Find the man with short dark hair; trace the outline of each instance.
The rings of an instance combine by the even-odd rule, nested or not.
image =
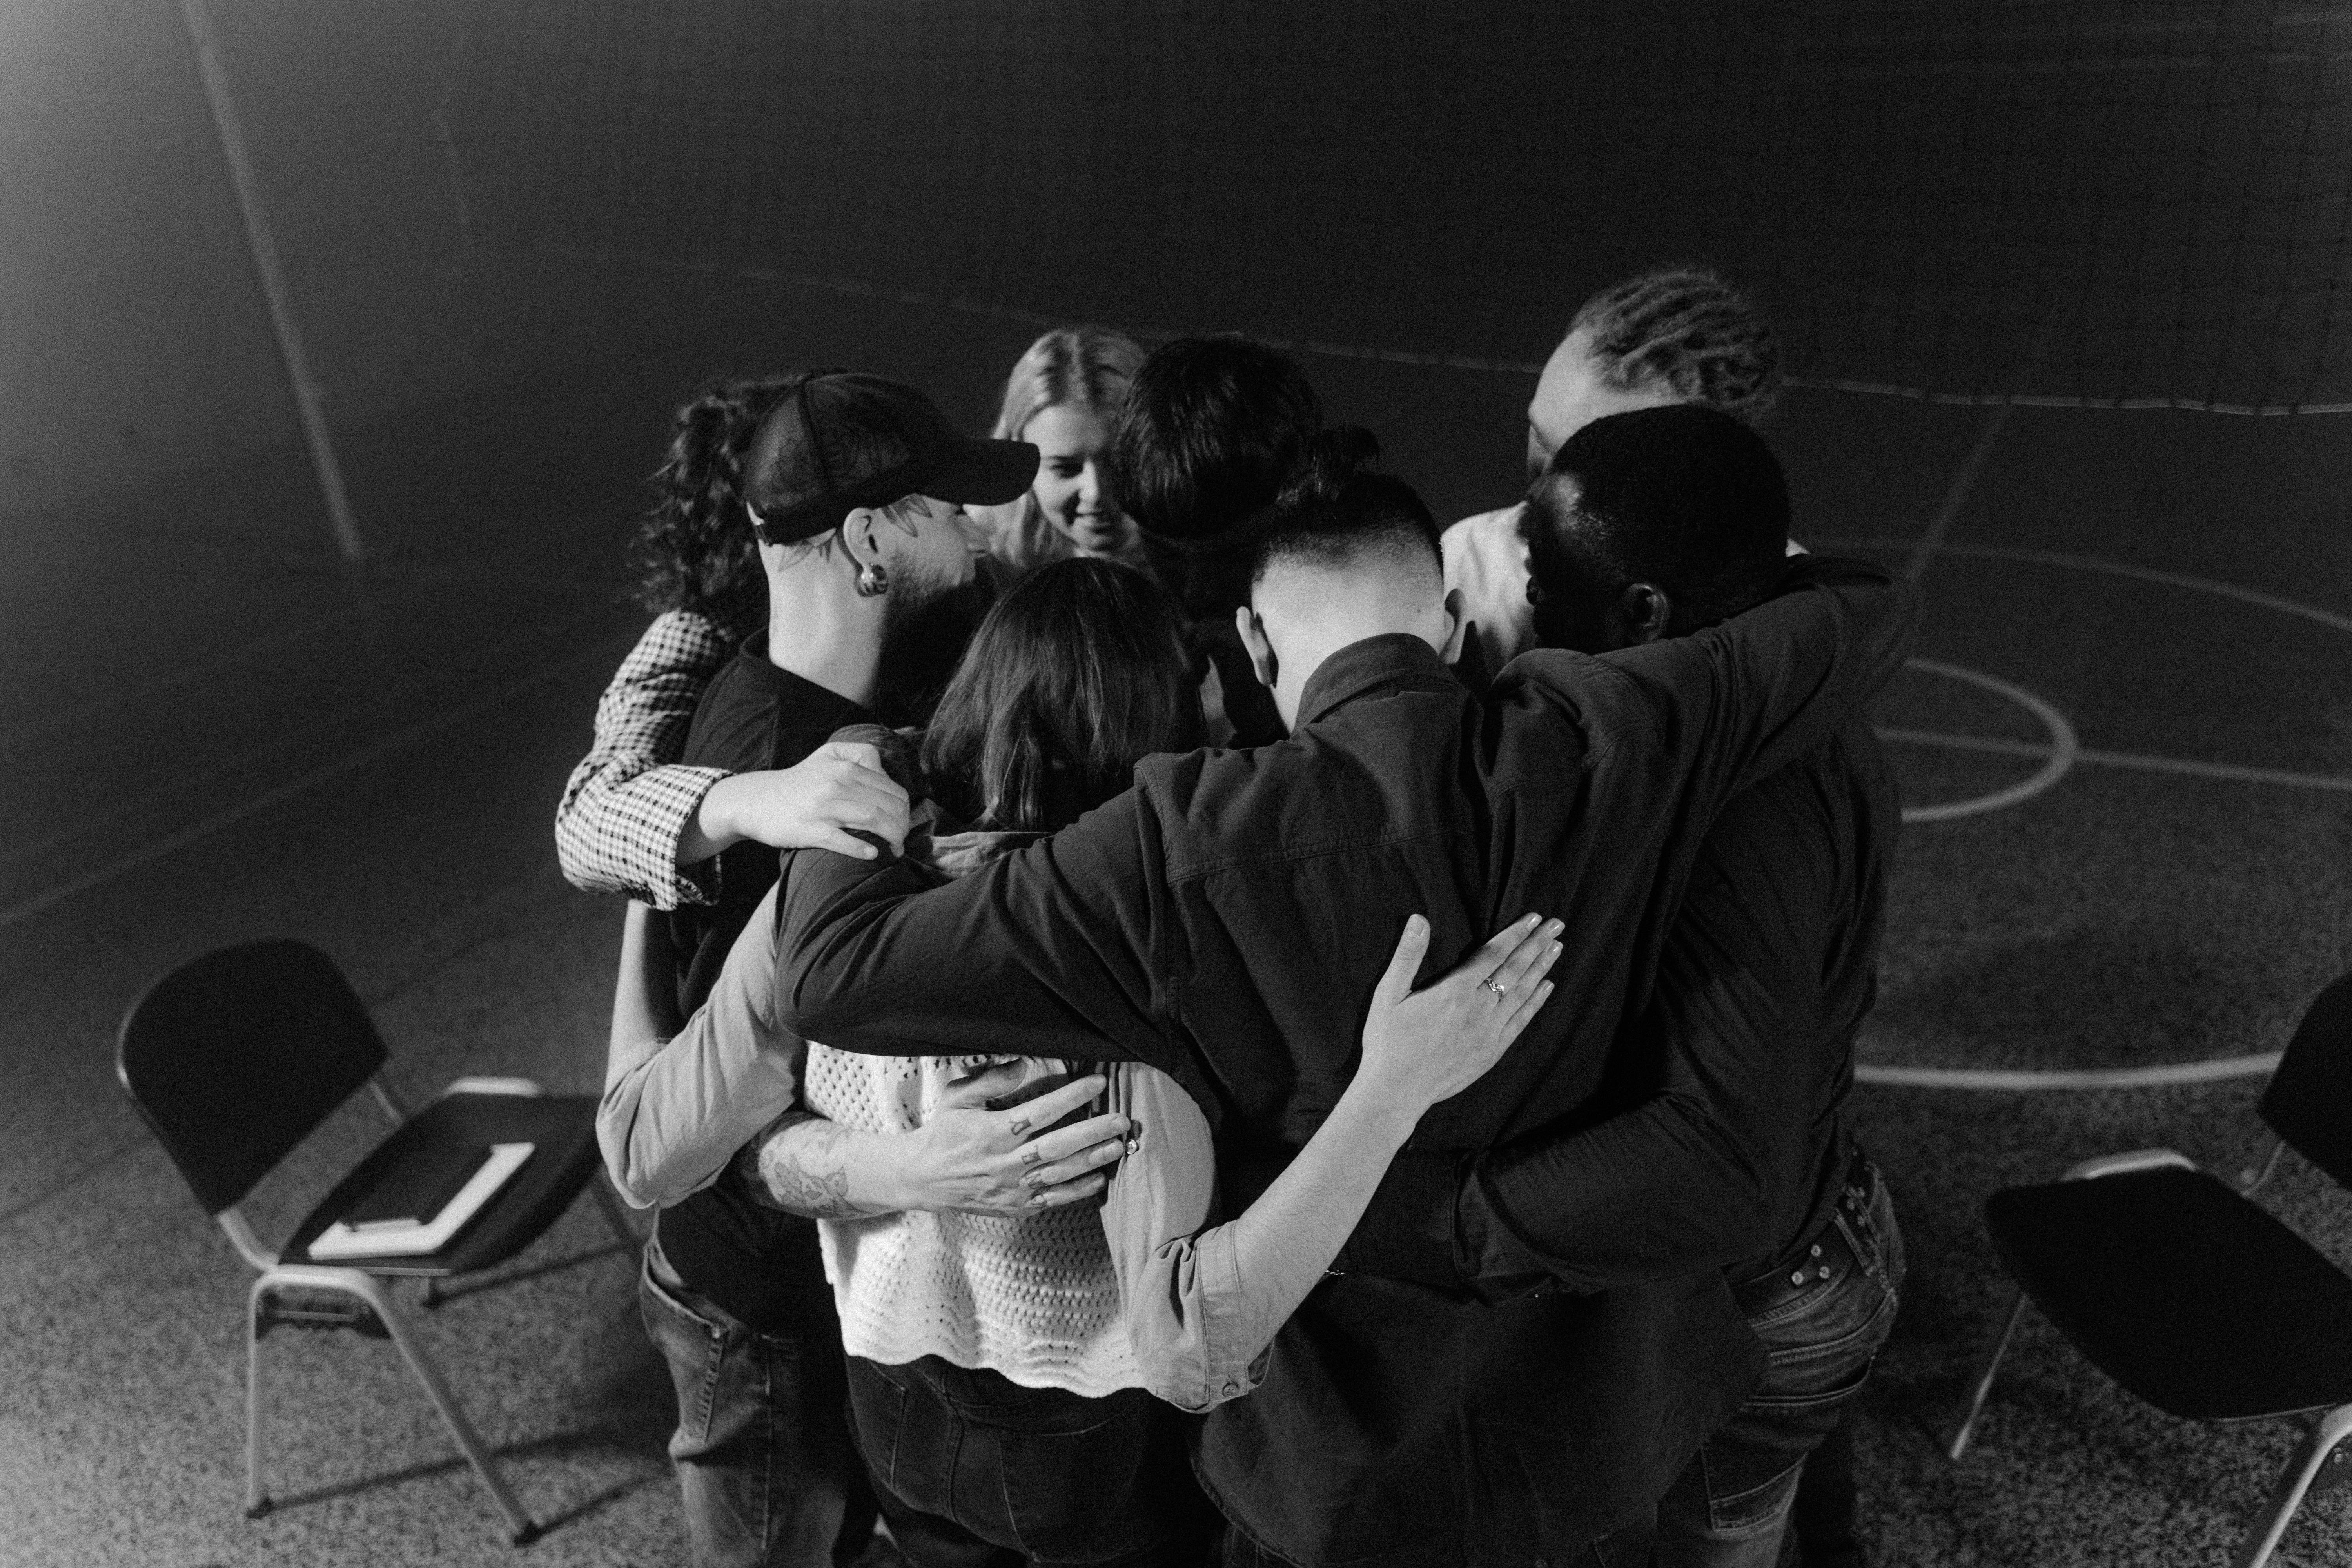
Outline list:
[[[1815,559],[1790,566],[1774,599],[1722,626],[1597,658],[1555,650],[1523,658],[1486,702],[1460,686],[1441,658],[1447,612],[1433,549],[1291,551],[1253,587],[1248,637],[1293,731],[1285,744],[1147,760],[1135,787],[1061,833],[937,890],[900,865],[792,855],[780,884],[777,1007],[782,1023],[842,1048],[895,1054],[1013,1052],[1150,1062],[1185,1085],[1215,1125],[1221,1182],[1234,1205],[1265,1186],[1310,1135],[1352,1071],[1355,1032],[1405,917],[1427,916],[1432,966],[1452,962],[1511,915],[1540,910],[1569,922],[1556,997],[1486,1079],[1422,1118],[1412,1146],[1451,1161],[1591,1111],[1623,1014],[1641,1013],[1702,833],[1724,801],[1846,722],[1899,665],[1908,625],[1905,596],[1878,568]],[[1487,1308],[1412,1285],[1355,1275],[1327,1280],[1279,1332],[1255,1392],[1212,1410],[1200,1436],[1197,1472],[1236,1528],[1229,1562],[1397,1565],[1601,1561],[1595,1550],[1643,1550],[1654,1500],[1760,1374],[1760,1355],[1718,1268],[1588,1294],[1537,1293]]]
[[[1457,1161],[1401,1155],[1342,1257],[1339,1266],[1470,1289],[1491,1300],[1538,1289],[1610,1289],[1706,1265],[1720,1268],[1771,1359],[1763,1382],[1667,1491],[1654,1559],[1664,1568],[1761,1568],[1794,1559],[1786,1526],[1807,1458],[1857,1394],[1893,1322],[1905,1262],[1886,1187],[1843,1125],[1855,1033],[1871,1003],[1899,808],[1870,727],[1858,716],[1804,756],[1732,798],[1702,842],[1685,901],[1669,931],[1650,1005],[1629,1022],[1599,1121],[1542,1132]],[[1530,490],[1521,523],[1531,557],[1533,625],[1539,646],[1598,654],[1690,636],[1761,599],[1781,570],[1788,510],[1780,468],[1762,442],[1720,414],[1686,406],[1629,413],[1589,424],[1561,446]]]
[[[1234,636],[1232,616],[1245,602],[1258,536],[1280,493],[1324,423],[1319,399],[1296,363],[1274,348],[1236,334],[1171,341],[1146,358],[1120,405],[1112,431],[1113,461],[1121,505],[1137,522],[1151,569],[1174,593],[1192,625],[1195,653],[1214,669],[1213,737],[1221,716],[1236,745],[1257,745],[1279,740],[1285,732]]]

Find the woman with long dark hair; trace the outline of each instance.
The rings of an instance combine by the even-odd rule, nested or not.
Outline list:
[[[845,1339],[856,1435],[899,1547],[922,1568],[1056,1560],[1144,1564],[1200,1562],[1216,1521],[1189,1478],[1182,1414],[1246,1392],[1264,1347],[1332,1259],[1419,1111],[1479,1077],[1546,996],[1554,929],[1520,921],[1437,985],[1412,993],[1426,926],[1409,931],[1364,1028],[1362,1066],[1317,1137],[1243,1215],[1209,1229],[1214,1172],[1205,1115],[1167,1075],[1134,1063],[1092,1068],[1031,1058],[877,1058],[807,1046],[801,1106],[765,1138],[754,1158],[762,1186],[782,1206],[817,1217]],[[1124,789],[1142,755],[1190,747],[1201,720],[1176,605],[1151,579],[1103,562],[1068,561],[1047,566],[1004,596],[977,634],[921,744],[917,819],[907,850],[945,878],[962,874],[1061,826]],[[980,1068],[996,1083],[992,1121],[1015,1137],[1062,1114],[1070,1094],[1100,1094],[1121,1110],[1107,1141],[1098,1122],[1022,1142],[1012,1173],[1034,1211],[1018,1217],[907,1208],[899,1158],[963,1092]],[[736,946],[710,1003],[682,1036],[753,1034],[773,994],[772,920],[761,913]],[[684,1171],[709,1165],[682,1129],[672,1157]],[[1103,1187],[1101,1168],[1125,1152],[1101,1210],[1076,1202]],[[1516,997],[1507,1008],[1480,983],[1500,973]]]

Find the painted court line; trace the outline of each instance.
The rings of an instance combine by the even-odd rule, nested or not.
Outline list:
[[[1045,328],[1067,325],[1070,316],[921,290],[887,288],[852,279],[748,265],[725,268],[692,259],[548,243],[541,247],[546,254],[603,265],[621,265],[804,288]],[[2259,406],[2178,398],[2123,399],[2026,394],[1941,392],[1925,387],[1841,378],[1786,374],[1782,384],[1797,389],[1834,391],[1957,406],[2021,406],[2103,411],[2174,411],[2263,416],[2352,414],[2352,402]],[[1259,340],[1277,348],[1338,358],[1538,376],[1543,362],[1393,349],[1377,346],[1265,337]],[[1123,326],[1115,329],[1145,343],[1202,335],[1194,330]]]
[[[2072,762],[2131,770],[2352,794],[2352,776],[2328,775],[2079,748],[2070,752]],[[1880,726],[1875,732],[1883,739],[1895,742],[2032,759],[2053,760],[2060,749],[2046,742],[2021,742]]]
[[[1857,1063],[1854,1072],[1857,1081],[1879,1086],[1990,1091],[2074,1090],[2167,1087],[2267,1075],[2278,1066],[2280,1052],[2251,1056],[2125,1068],[2061,1069],[2003,1069],[1906,1067]]]

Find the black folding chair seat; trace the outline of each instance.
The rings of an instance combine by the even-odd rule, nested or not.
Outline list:
[[[383,1282],[388,1276],[427,1277],[426,1305],[438,1301],[441,1279],[475,1273],[513,1256],[542,1235],[583,1191],[594,1195],[619,1246],[634,1249],[635,1238],[601,1177],[593,1096],[548,1096],[525,1079],[461,1079],[422,1112],[409,1117],[379,1075],[388,1054],[362,1002],[329,958],[299,942],[250,942],[194,959],[157,980],[126,1014],[116,1064],[124,1089],[196,1196],[257,1274],[248,1293],[247,1516],[267,1513],[262,1338],[275,1324],[352,1329],[393,1341],[507,1520],[509,1540],[520,1545],[539,1531]],[[435,1253],[315,1259],[310,1245],[399,1168],[436,1150],[519,1142],[532,1143],[532,1153]],[[371,1089],[395,1129],[303,1219],[286,1248],[268,1248],[237,1207],[256,1185],[362,1086]]]
[[[1985,1215],[1996,1249],[2029,1298],[2084,1356],[2135,1395],[2178,1417],[2218,1421],[2273,1418],[2352,1403],[2352,1281],[2279,1220],[2210,1173],[2175,1166],[2001,1191],[1988,1201]]]
[[[487,1269],[513,1256],[545,1232],[602,1170],[593,1121],[597,1102],[593,1097],[470,1093],[461,1090],[436,1101],[401,1125],[299,1222],[279,1260],[359,1268],[374,1275],[443,1278]],[[443,1248],[435,1253],[311,1259],[310,1245],[397,1166],[437,1146],[480,1147],[527,1141],[535,1146],[529,1158]]]
[[[1986,1221],[1996,1249],[2020,1287],[1948,1450],[1956,1462],[1966,1450],[2029,1300],[2094,1363],[2133,1394],[2179,1417],[2221,1422],[2296,1417],[2305,1431],[2234,1560],[2235,1568],[2262,1568],[2305,1497],[2352,1474],[2352,1279],[2251,1199],[2289,1146],[2343,1185],[2352,1185],[2352,973],[2320,992],[2282,1054],[2257,1110],[2277,1136],[2267,1163],[2242,1188],[2231,1186],[2172,1150],[2147,1150],[2084,1161],[2058,1183],[2000,1191],[1986,1202]]]

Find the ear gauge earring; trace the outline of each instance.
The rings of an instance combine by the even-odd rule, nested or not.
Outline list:
[[[889,583],[887,568],[878,562],[868,562],[861,566],[856,577],[855,586],[858,595],[867,597],[878,597],[887,593]]]

